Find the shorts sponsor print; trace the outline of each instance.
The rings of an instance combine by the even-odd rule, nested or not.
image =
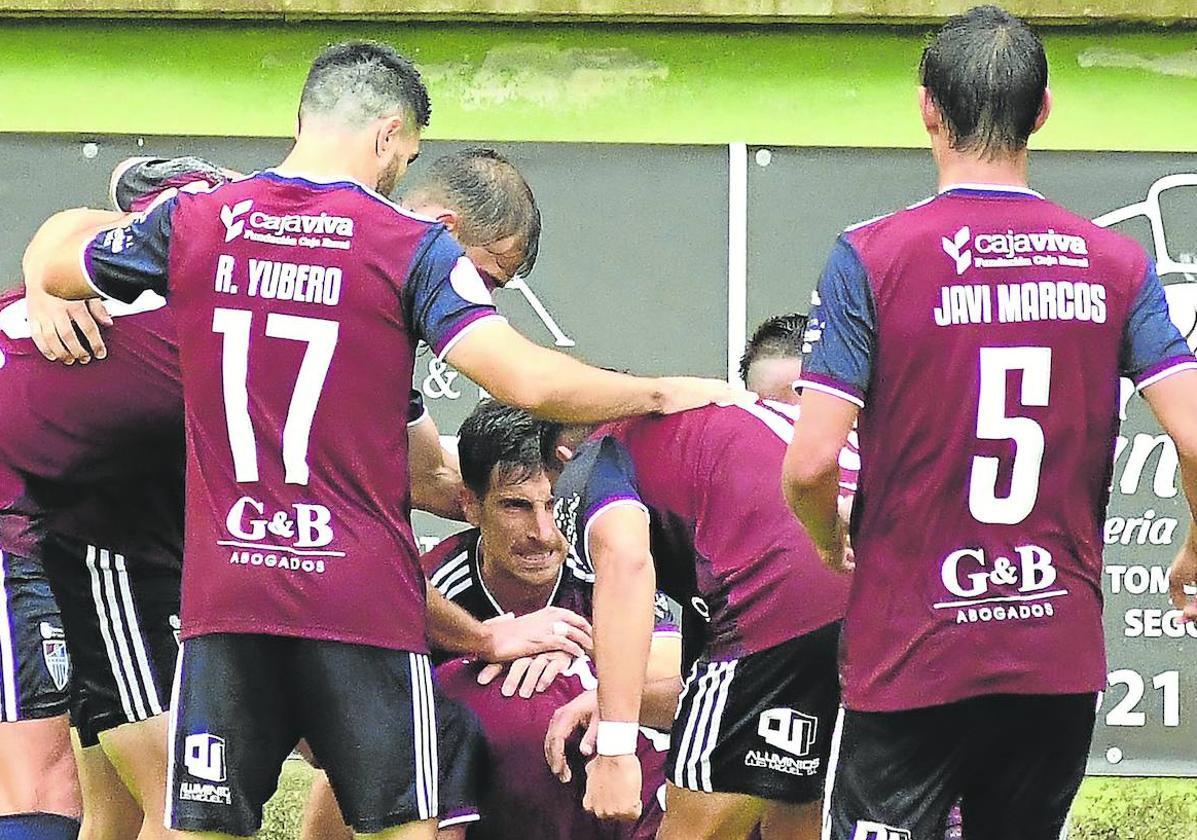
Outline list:
[[[346,821],[359,833],[373,833],[418,820],[443,819],[447,826],[476,819],[477,785],[484,749],[480,728],[470,712],[439,695],[426,654],[322,640],[250,634],[211,634],[184,641],[174,682],[166,826],[179,830],[251,835],[260,828],[264,803],[274,792],[282,764],[300,739],[306,739],[318,763],[326,772]]]
[[[679,787],[700,792],[740,793],[794,804],[817,801],[822,793],[839,697],[836,660],[839,632],[838,621],[798,638],[737,660],[721,661],[701,659],[694,664],[683,688],[673,729],[666,770],[669,781]]]

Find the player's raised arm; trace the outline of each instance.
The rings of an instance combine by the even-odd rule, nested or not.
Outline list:
[[[175,200],[173,196],[164,196],[163,201],[143,215],[131,216],[122,213],[81,208],[59,212],[41,226],[27,248],[23,260],[23,270],[29,305],[29,318],[34,340],[42,354],[55,361],[85,360],[91,355],[73,338],[72,331],[46,304],[48,297],[75,300],[105,296],[132,303],[147,288],[165,294],[168,247]]]
[[[100,230],[119,224],[127,218],[123,213],[85,208],[75,208],[55,214],[40,227],[22,257],[30,328],[35,344],[47,358],[69,364],[78,361],[86,364],[93,357],[104,359],[106,351],[95,321],[109,323],[102,308],[77,303],[65,304],[63,300],[73,301],[96,296],[96,292],[87,284],[79,257],[85,244]],[[76,326],[88,341],[86,347],[76,337]]]
[[[592,423],[645,413],[672,413],[717,402],[730,402],[743,399],[744,391],[720,381],[688,377],[643,378],[594,368],[561,353],[541,347],[527,340],[504,321],[496,319],[479,325],[450,349],[446,356],[448,361],[500,400],[526,409],[540,416],[565,422]]]

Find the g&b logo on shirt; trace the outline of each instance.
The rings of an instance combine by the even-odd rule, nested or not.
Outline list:
[[[890,826],[872,821],[861,820],[856,823],[852,840],[911,840],[911,834],[908,830],[895,828]]]
[[[957,624],[981,621],[1039,618],[1055,614],[1049,600],[1069,594],[1067,590],[1056,586],[1057,572],[1050,552],[1038,545],[1017,546],[1013,552],[1014,558],[999,556],[990,558],[982,548],[964,548],[951,552],[941,563],[941,583],[953,598],[932,605],[935,610],[957,609]]]

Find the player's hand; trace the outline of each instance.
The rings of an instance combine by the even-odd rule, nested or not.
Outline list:
[[[735,404],[752,404],[758,396],[738,385],[732,385],[720,380],[691,377],[665,377],[660,380],[662,395],[661,414],[671,414],[712,404],[730,405]]]
[[[600,819],[631,821],[639,818],[642,809],[641,794],[642,779],[639,759],[634,755],[597,756],[587,764],[587,785],[583,803],[585,809]]]
[[[485,622],[490,638],[483,658],[492,663],[507,662],[541,653],[558,650],[568,654],[571,658],[587,654],[593,649],[592,629],[589,621],[570,610],[556,607],[547,607],[517,618],[503,616]]]
[[[846,520],[842,518],[843,512],[841,507],[840,514],[837,518],[831,546],[825,547],[816,545],[816,549],[824,564],[833,571],[845,574],[851,573],[855,568],[854,552],[847,534],[847,525]]]
[[[82,301],[67,301],[30,288],[26,294],[26,301],[30,331],[36,346],[47,359],[71,365],[77,361],[86,365],[94,358],[103,359],[108,355],[98,325],[111,326],[112,321],[103,304],[97,299]],[[75,329],[80,331],[86,341],[81,341]]]
[[[477,678],[479,685],[488,685],[507,667],[507,676],[501,688],[501,693],[507,697],[513,696],[518,692],[520,696],[526,699],[537,693],[545,691],[559,674],[566,670],[573,661],[572,657],[560,651],[552,651],[531,657],[524,657],[516,660],[508,666],[498,663],[490,663],[482,669]]]
[[[594,754],[597,736],[597,725],[599,721],[597,695],[596,691],[591,690],[583,693],[556,710],[550,721],[545,740],[544,749],[546,761],[552,773],[563,783],[568,783],[573,778],[566,756],[566,743],[578,729],[585,730],[580,746],[580,753],[587,758]]]
[[[1183,622],[1197,622],[1197,598],[1194,591],[1197,586],[1197,531],[1191,530],[1169,570],[1170,597],[1175,608],[1183,611]]]

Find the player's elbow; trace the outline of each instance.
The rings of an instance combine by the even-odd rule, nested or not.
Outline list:
[[[799,450],[791,447],[787,454],[783,465],[782,480],[782,488],[786,498],[792,507],[804,496],[820,488],[837,483],[839,473],[838,460],[838,451],[827,447]]]

